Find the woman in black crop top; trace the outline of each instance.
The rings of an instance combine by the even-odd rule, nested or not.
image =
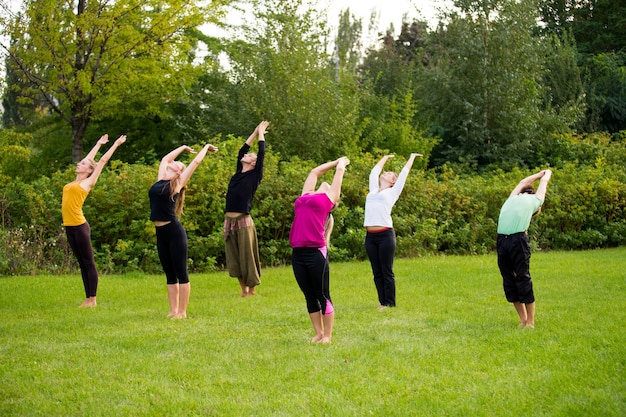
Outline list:
[[[223,235],[225,246],[225,255],[227,268],[231,277],[238,279],[241,289],[241,296],[245,297],[257,294],[255,289],[260,283],[261,270],[256,229],[250,213],[254,196],[263,176],[265,151],[265,134],[269,125],[269,121],[262,121],[250,135],[238,152],[236,172],[231,178],[227,189]],[[253,143],[258,139],[258,154],[248,153]]]
[[[184,151],[195,153],[193,149],[185,145],[178,147],[163,157],[159,166],[157,182],[153,184],[149,191],[150,207],[151,211],[150,218],[155,223],[158,255],[167,279],[167,287],[170,310],[167,318],[186,318],[186,311],[189,299],[190,289],[187,267],[187,257],[188,249],[186,232],[178,218],[182,212],[184,201],[185,187],[193,173],[208,151],[217,152],[217,147],[207,143],[187,167],[175,159]]]

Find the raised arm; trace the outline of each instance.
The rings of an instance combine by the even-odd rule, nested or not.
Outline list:
[[[269,124],[269,122],[267,121],[262,121],[255,129],[250,135],[246,141],[246,144],[251,147],[257,137],[260,141],[265,139],[264,135],[266,131]]]
[[[119,137],[109,149],[100,159],[97,163],[91,175],[81,182],[81,187],[88,191],[90,191],[95,185],[105,165],[110,159],[117,148],[126,141],[126,134]],[[99,140],[99,142],[103,140],[104,136]],[[108,141],[108,136],[105,140]]]
[[[330,189],[327,193],[330,200],[335,204],[339,201],[341,190],[342,183],[345,172],[346,167],[350,162],[347,157],[340,157],[337,161],[334,178],[331,184]]]
[[[513,190],[510,195],[510,196],[514,196],[519,194],[526,188],[532,186],[534,182],[544,176],[545,172],[546,171],[541,171],[537,173],[527,177],[520,181],[516,187]]]
[[[408,170],[410,170],[413,164],[416,157],[421,157],[424,155],[417,153],[411,153],[409,158],[407,162],[405,163],[404,168]]]
[[[190,163],[188,167],[184,169],[180,176],[180,181],[179,185],[181,188],[185,186],[189,180],[196,169],[202,161],[206,155],[208,151],[212,152],[214,153],[218,151],[218,148],[210,144],[206,144],[202,149]],[[179,189],[175,191],[180,191]]]
[[[265,141],[265,136],[264,136],[267,130],[269,125],[269,121],[262,121],[256,128],[258,136],[258,141]]]
[[[540,171],[544,174],[541,177],[539,186],[538,187],[535,195],[543,201],[545,201],[545,199],[547,188],[548,183],[550,180],[552,175],[552,171],[550,170],[549,170]]]
[[[108,142],[108,134],[103,134],[91,150],[85,157],[85,159],[95,160],[95,158],[100,147]]]
[[[418,153],[411,153],[408,159],[403,168],[400,172],[395,183],[391,188],[389,192],[394,195],[398,198],[402,192],[409,175],[412,166],[416,157],[421,157],[422,155]]]
[[[195,151],[190,147],[186,145],[183,145],[173,150],[162,158],[159,168],[158,173],[158,178],[163,179],[166,174],[168,164],[174,161],[181,153],[185,151],[191,153],[195,153]]]
[[[302,195],[309,193],[313,193],[315,191],[317,182],[320,177],[329,170],[337,166],[339,159],[319,165],[312,169],[306,179],[304,183],[302,191]]]
[[[374,168],[376,168],[382,171],[382,170],[384,166],[388,160],[394,157],[394,155],[390,154],[382,157],[378,163],[376,164]]]

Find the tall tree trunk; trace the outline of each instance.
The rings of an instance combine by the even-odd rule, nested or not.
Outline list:
[[[89,119],[84,117],[80,117],[72,116],[72,159],[73,163],[77,163],[82,160],[83,156],[83,147],[84,139],[87,127],[89,123]]]

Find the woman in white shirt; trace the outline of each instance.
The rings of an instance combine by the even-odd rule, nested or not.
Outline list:
[[[393,270],[393,264],[396,246],[396,238],[391,215],[392,208],[398,199],[401,193],[415,158],[423,155],[416,153],[412,153],[399,175],[389,171],[382,172],[384,165],[394,155],[386,155],[377,163],[370,173],[369,180],[369,192],[366,198],[364,221],[364,225],[367,231],[365,242],[365,248],[370,261],[380,304],[378,308],[380,310],[396,306],[396,297],[395,278]]]

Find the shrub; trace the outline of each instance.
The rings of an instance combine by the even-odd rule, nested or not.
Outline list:
[[[438,169],[426,169],[416,162],[392,214],[397,236],[397,257],[411,257],[434,253],[471,254],[487,253],[495,249],[496,228],[500,207],[517,183],[532,172],[520,169],[474,173],[445,166]],[[583,158],[593,163],[564,162],[554,172],[541,214],[534,219],[529,232],[533,249],[580,249],[622,245],[626,243],[626,164],[619,143],[600,141],[592,154]],[[154,225],[149,221],[148,189],[156,179],[157,165],[129,164],[111,160],[84,204],[84,212],[92,228],[92,239],[98,268],[102,273],[140,271],[151,273],[162,273],[156,250]],[[28,183],[17,178],[0,183],[0,274],[63,273],[76,270],[77,266],[67,244],[61,224],[61,197],[63,185],[75,178],[74,166]],[[185,210],[181,220],[188,233],[190,270],[194,272],[212,271],[224,267],[222,232],[225,192],[235,166],[234,156],[241,145],[241,139],[227,138],[219,144],[220,153],[208,156],[198,168],[188,186]],[[314,163],[297,159],[282,162],[269,143],[265,174],[254,201],[252,212],[259,238],[262,266],[282,265],[290,263],[289,231],[293,218],[293,202],[300,194],[303,182]],[[365,153],[350,156],[351,162],[345,175],[340,203],[334,211],[335,226],[331,240],[330,256],[333,261],[365,260],[363,214],[369,172],[380,157]],[[405,157],[398,155],[388,168],[397,171],[404,165]],[[333,180],[331,172],[323,180]],[[610,156],[606,149],[615,150]]]

